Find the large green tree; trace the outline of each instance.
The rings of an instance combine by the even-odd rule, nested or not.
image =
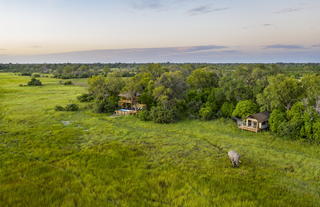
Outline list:
[[[237,105],[235,109],[232,114],[232,116],[241,118],[245,118],[249,116],[250,115],[254,114],[258,112],[258,106],[253,101],[249,100],[243,100],[245,101],[240,101]]]
[[[271,111],[275,109],[288,110],[292,107],[295,102],[301,100],[303,92],[300,82],[296,79],[291,77],[286,76],[282,74],[277,74],[279,75],[269,77],[268,80],[269,85],[265,88],[263,92],[257,95],[257,102],[261,105],[261,109],[267,111]]]
[[[189,77],[187,79],[187,83],[194,89],[201,89],[199,90],[216,87],[218,86],[218,78],[217,74],[213,71],[208,69],[209,68],[201,68],[193,71]]]

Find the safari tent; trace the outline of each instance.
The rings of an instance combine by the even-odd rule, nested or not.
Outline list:
[[[259,112],[261,113],[254,114],[249,116],[240,122],[238,122],[238,125],[240,129],[249,131],[253,132],[257,132],[256,133],[267,129],[268,128],[268,124],[269,116],[270,116],[269,112]]]

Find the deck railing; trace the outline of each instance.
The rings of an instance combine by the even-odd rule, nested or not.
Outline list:
[[[260,129],[255,127],[251,127],[243,125],[240,125],[239,128],[243,130],[251,131],[252,132],[256,132],[256,133],[260,131]]]

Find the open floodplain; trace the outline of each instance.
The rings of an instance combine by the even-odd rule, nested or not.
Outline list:
[[[82,103],[78,103],[76,96],[86,92],[86,79],[73,80],[75,85],[67,86],[59,84],[59,79],[47,78],[40,78],[44,86],[34,87],[20,87],[19,84],[26,84],[31,78],[7,73],[0,73],[0,206],[8,207],[33,206],[186,206],[320,206],[320,146],[276,137],[267,132],[257,134],[248,132],[240,131],[232,121],[222,119],[211,121],[188,120],[173,124],[163,125],[140,121],[134,117],[117,117],[94,113]],[[226,153],[231,149],[240,152],[242,162],[240,168],[232,168]],[[64,105],[77,102],[82,109],[77,112],[55,112],[55,105]]]

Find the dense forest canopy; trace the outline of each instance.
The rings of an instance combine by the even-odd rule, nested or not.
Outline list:
[[[13,72],[23,75],[30,75],[47,73],[63,79],[74,78],[88,78],[88,93],[78,97],[81,102],[92,102],[88,105],[97,113],[112,113],[118,108],[119,94],[124,93],[132,97],[138,96],[139,103],[144,104],[147,108],[138,114],[139,118],[146,121],[153,121],[159,123],[171,123],[183,119],[195,119],[210,120],[223,117],[228,118],[234,117],[243,118],[254,113],[267,111],[271,113],[270,122],[271,131],[282,136],[303,139],[314,142],[320,142],[320,64],[193,64],[174,64],[170,63],[160,64],[51,64],[27,65],[5,64],[0,65],[1,70]]]

